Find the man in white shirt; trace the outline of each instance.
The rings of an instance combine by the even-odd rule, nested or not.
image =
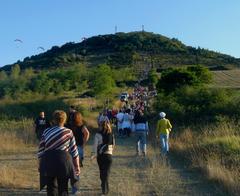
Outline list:
[[[123,136],[123,131],[122,127],[124,112],[123,114],[122,108],[117,115],[116,117],[117,119],[118,135],[121,136],[119,137]]]

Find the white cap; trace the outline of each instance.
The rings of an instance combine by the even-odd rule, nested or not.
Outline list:
[[[161,118],[165,118],[166,117],[166,113],[162,112],[159,113],[159,114]]]

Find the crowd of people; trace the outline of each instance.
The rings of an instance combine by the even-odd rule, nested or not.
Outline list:
[[[68,181],[71,181],[72,191],[73,195],[79,192],[79,184],[80,168],[83,167],[84,153],[84,148],[90,136],[90,132],[87,127],[80,112],[78,112],[72,105],[69,109],[68,115],[63,110],[58,110],[53,113],[51,124],[47,119],[43,111],[39,113],[39,117],[35,121],[36,135],[40,142],[38,151],[40,178],[40,189],[47,185],[47,196],[53,196],[57,195],[62,196],[68,195]],[[142,92],[135,91],[136,100],[132,104],[126,103],[124,107],[120,108],[119,110],[115,109],[110,110],[105,108],[102,113],[100,112],[97,120],[98,126],[98,130],[94,137],[93,148],[91,158],[92,160],[96,159],[98,164],[100,175],[102,194],[107,195],[109,191],[109,178],[112,162],[112,156],[115,144],[115,135],[119,138],[123,139],[131,137],[135,137],[136,145],[136,156],[147,156],[147,136],[149,132],[149,126],[147,118],[145,114],[145,109],[146,105],[142,99]],[[168,154],[169,150],[169,136],[172,126],[170,122],[166,117],[165,112],[160,112],[156,130],[156,137],[160,140],[162,153],[164,156]],[[114,132],[111,127],[116,127]]]

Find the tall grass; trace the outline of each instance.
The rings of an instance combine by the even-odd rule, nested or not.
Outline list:
[[[231,123],[223,123],[216,126],[207,126],[200,128],[197,130],[186,128],[182,133],[175,135],[175,136],[171,143],[174,151],[180,154],[189,160],[196,167],[201,168],[208,178],[218,183],[227,190],[230,194],[237,195],[240,191],[240,134],[238,130],[238,125]]]
[[[12,120],[4,121],[0,121],[0,136],[1,140],[0,145],[0,154],[6,154],[17,153],[27,151],[29,147],[34,145],[36,143],[36,139],[35,132],[33,126],[33,120],[31,119],[23,119],[19,121]]]

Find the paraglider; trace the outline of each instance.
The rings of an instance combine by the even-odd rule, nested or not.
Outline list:
[[[19,39],[15,39],[14,42],[18,42],[23,43],[23,41]]]
[[[44,51],[46,50],[42,47],[38,47],[37,49],[40,50]]]

